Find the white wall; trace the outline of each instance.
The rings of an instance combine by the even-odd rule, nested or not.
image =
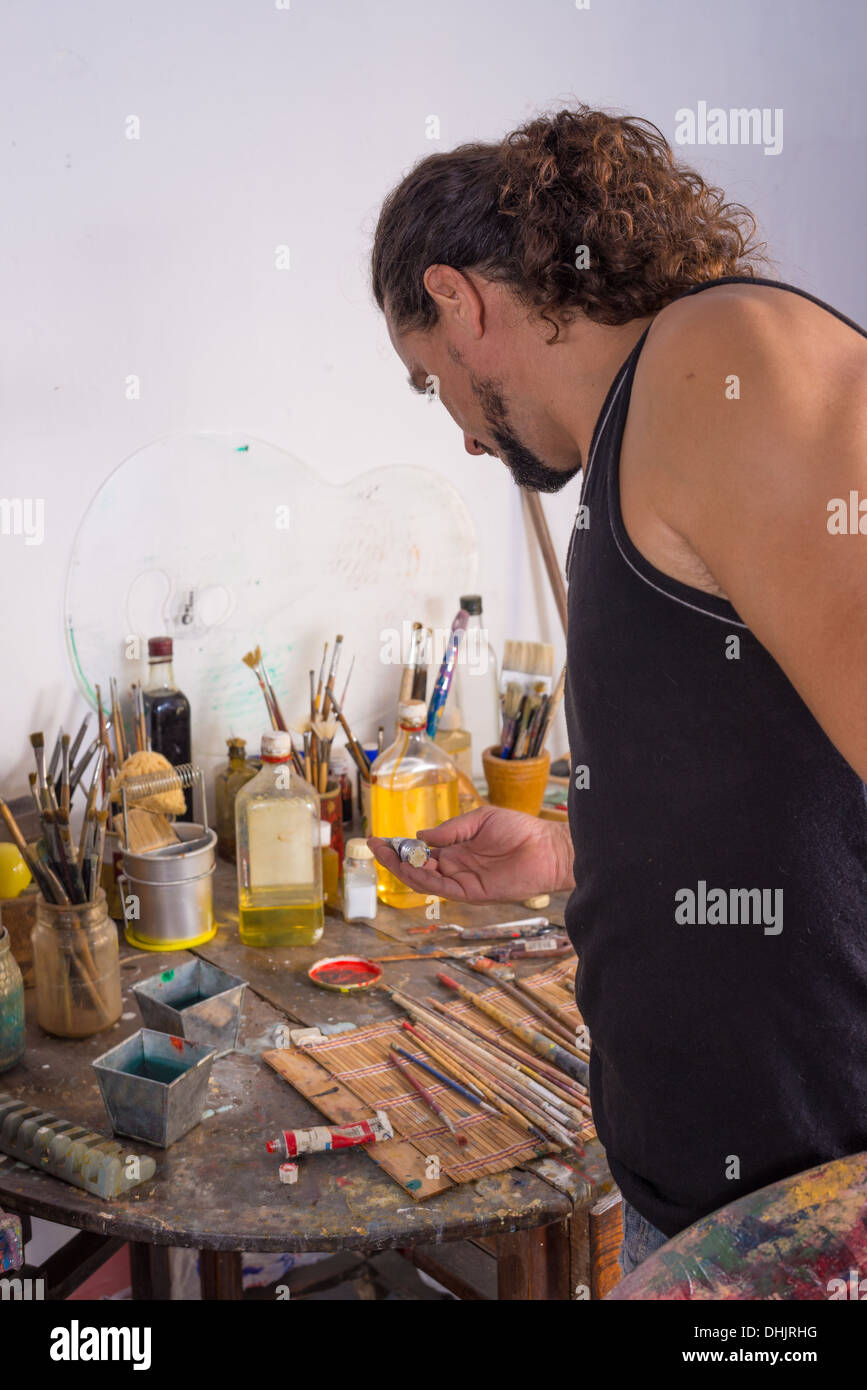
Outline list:
[[[279,10],[272,0],[4,0],[0,46],[2,221],[0,403],[0,496],[45,498],[45,544],[27,548],[20,537],[0,536],[0,670],[3,676],[0,788],[8,795],[25,789],[27,731],[70,723],[78,704],[62,641],[62,587],[74,530],[99,483],[123,458],[158,436],[201,428],[247,432],[288,449],[337,483],[372,466],[406,461],[441,470],[459,487],[477,523],[492,634],[561,639],[553,606],[529,572],[515,490],[498,461],[467,457],[446,413],[411,396],[368,292],[367,255],[379,201],[417,158],[467,139],[496,137],[540,108],[575,98],[648,116],[672,139],[676,109],[698,103],[784,108],[784,149],[776,158],[750,147],[707,147],[683,152],[736,197],[755,207],[784,275],[863,320],[867,315],[863,258],[864,9],[836,0],[819,5],[792,0],[592,0],[588,11],[567,0],[295,0]],[[563,554],[577,497],[573,486],[544,503]],[[274,248],[291,246],[291,270],[275,270]],[[439,115],[441,141],[425,139],[425,117]],[[141,377],[141,400],[125,399],[127,375]],[[125,120],[139,117],[141,139],[125,139]]]

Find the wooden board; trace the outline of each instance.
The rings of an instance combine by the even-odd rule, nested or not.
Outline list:
[[[492,1117],[432,1078],[424,1080],[467,1143],[462,1146],[431,1113],[388,1057],[392,1042],[417,1051],[397,1020],[388,1020],[347,1035],[341,1035],[304,1048],[265,1053],[265,1060],[330,1117],[347,1122],[368,1116],[377,1109],[385,1110],[400,1140],[368,1146],[366,1152],[396,1179],[416,1201],[442,1189],[441,1185],[430,1185],[427,1175],[433,1168],[451,1183],[465,1183],[547,1154],[553,1146],[537,1143],[505,1117]],[[331,1114],[330,1106],[341,1106],[343,1115]],[[356,1097],[354,1109],[348,1097]],[[419,1160],[410,1158],[410,1148]]]

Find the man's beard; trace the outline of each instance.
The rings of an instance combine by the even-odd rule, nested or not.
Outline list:
[[[532,491],[553,493],[561,490],[580,470],[580,460],[573,469],[561,470],[551,468],[528,449],[509,427],[507,407],[501,392],[493,381],[472,376],[471,382],[500,455],[518,486]]]

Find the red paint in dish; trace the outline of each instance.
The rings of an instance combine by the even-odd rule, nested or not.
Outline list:
[[[374,962],[361,957],[348,955],[334,958],[325,958],[315,963],[310,969],[308,975],[312,982],[322,987],[342,992],[346,992],[368,988],[376,984],[382,977],[381,968]]]
[[[177,1050],[182,1052],[184,1049],[184,1043],[181,1038],[174,1036],[170,1036],[170,1043]]]

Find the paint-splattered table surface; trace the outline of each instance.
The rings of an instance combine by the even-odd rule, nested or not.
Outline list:
[[[860,1285],[867,1262],[867,1152],[821,1165],[751,1193],[686,1229],[647,1260],[608,1295],[611,1300],[796,1300],[863,1299],[867,1294],[867,1283]]]
[[[293,1251],[356,1248],[375,1249],[538,1227],[571,1216],[574,1207],[610,1190],[612,1185],[598,1142],[589,1143],[585,1159],[545,1160],[453,1188],[416,1204],[360,1150],[307,1157],[298,1184],[287,1187],[277,1181],[275,1160],[264,1152],[264,1142],[285,1128],[321,1123],[321,1114],[260,1059],[275,1043],[275,1027],[288,1021],[309,1024],[347,1020],[359,1025],[397,1013],[384,993],[375,991],[345,996],[317,989],[305,975],[313,960],[340,952],[382,955],[396,949],[401,938],[417,950],[419,937],[406,937],[406,926],[424,918],[383,908],[375,929],[328,914],[324,936],[316,947],[254,950],[239,943],[233,871],[220,863],[216,879],[217,937],[195,952],[249,981],[239,1049],[214,1063],[205,1120],[165,1152],[129,1141],[132,1150],[153,1154],[158,1165],[155,1179],[108,1203],[0,1155],[0,1196],[15,1210],[131,1240],[204,1249]],[[28,1045],[23,1062],[0,1077],[0,1089],[108,1136],[110,1131],[92,1068],[92,1060],[142,1026],[131,985],[190,959],[186,953],[156,954],[135,951],[122,944],[123,1019],[111,1030],[82,1041],[51,1039],[35,1024],[33,990],[27,990]],[[422,993],[436,989],[436,960],[386,965],[390,982]],[[466,925],[524,915],[514,904],[449,910],[449,917]],[[562,901],[553,901],[551,920],[561,920]]]

